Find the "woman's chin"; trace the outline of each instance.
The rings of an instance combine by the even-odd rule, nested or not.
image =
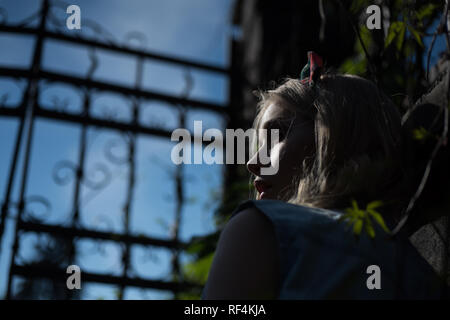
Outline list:
[[[266,192],[262,191],[264,192],[259,193],[257,197],[257,200],[262,200],[275,199],[270,193]]]

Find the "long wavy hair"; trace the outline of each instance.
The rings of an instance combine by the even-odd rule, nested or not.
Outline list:
[[[403,165],[403,144],[404,134],[402,130],[401,117],[397,108],[386,95],[382,93],[374,83],[358,76],[335,74],[323,74],[315,86],[304,85],[297,79],[286,78],[276,89],[255,92],[259,97],[258,110],[253,125],[254,129],[258,129],[264,112],[272,100],[278,98],[292,106],[296,111],[314,124],[315,142],[312,154],[298,164],[302,169],[300,174],[294,177],[282,200],[296,204],[316,207],[340,209],[350,206],[352,198],[363,206],[372,201],[381,200],[385,204],[383,213],[399,212],[405,204],[409,189],[405,187],[408,182],[407,173]]]

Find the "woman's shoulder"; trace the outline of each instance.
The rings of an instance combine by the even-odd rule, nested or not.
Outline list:
[[[363,229],[359,236],[355,236],[352,226],[340,219],[344,213],[340,211],[292,204],[277,200],[249,200],[240,204],[233,213],[231,220],[236,219],[242,214],[264,217],[270,221],[280,247],[281,248],[294,248],[296,246],[304,248],[308,247],[315,248],[322,251],[337,250],[352,255],[370,258],[382,251],[383,256],[393,251],[397,241],[403,242],[403,238],[392,241],[380,225],[372,223],[375,234],[373,238]]]
[[[302,228],[302,226],[308,229],[311,227],[331,226],[336,225],[336,221],[342,216],[342,212],[335,210],[325,209],[300,205],[285,202],[278,200],[247,200],[239,205],[232,213],[231,218],[241,215],[244,212],[255,216],[259,214],[268,218],[274,225],[282,227],[295,227]]]
[[[238,215],[229,221],[221,233],[207,282],[202,297],[206,299],[272,299],[276,296],[279,279],[277,243],[274,230],[271,223],[253,207],[249,207],[240,210]]]
[[[270,222],[280,248],[292,247],[293,243],[303,246],[308,246],[308,243],[321,250],[332,249],[330,248],[340,249],[344,247],[352,251],[360,251],[361,242],[354,244],[353,234],[346,224],[338,219],[343,215],[338,211],[325,209],[292,204],[277,200],[249,200],[240,204],[233,212],[231,220],[238,219],[241,214],[247,215],[251,215],[256,219],[257,216]]]

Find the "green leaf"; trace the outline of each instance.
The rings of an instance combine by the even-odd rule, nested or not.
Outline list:
[[[417,16],[418,20],[421,20],[426,17],[431,15],[433,12],[438,6],[439,5],[433,4],[428,4],[416,11],[416,18]]]
[[[196,294],[189,292],[179,292],[176,297],[177,300],[200,300],[200,297]]]
[[[406,28],[406,24],[404,23],[402,23],[401,28],[400,28],[398,36],[397,35],[396,46],[397,50],[400,51],[404,40]]]
[[[196,254],[203,250],[205,246],[204,242],[199,241],[197,242],[192,243],[187,247],[185,252],[189,254]]]
[[[344,61],[339,68],[340,73],[348,73],[356,75],[363,75],[366,71],[367,67],[367,63],[365,59],[363,59],[358,56],[359,57],[352,57]]]
[[[360,209],[359,208],[357,202],[354,200],[352,200],[352,207],[350,208],[346,208],[345,211],[348,215],[353,217],[356,218],[360,218],[364,216],[364,211]]]
[[[366,48],[370,48],[370,47],[372,43],[372,34],[370,30],[364,25],[360,28],[360,36],[363,43]],[[362,50],[362,46],[360,49]]]
[[[416,51],[415,41],[406,41],[403,47],[404,57],[411,57],[415,55]]]
[[[356,235],[360,235],[362,228],[363,224],[363,220],[359,219],[354,223],[353,228],[353,233]]]
[[[367,217],[365,222],[367,222],[364,224],[365,226],[366,231],[372,239],[373,238],[375,237],[375,231],[369,218]]]
[[[421,37],[418,31],[413,28],[413,27],[408,24],[407,23],[407,27],[409,31],[414,37],[420,46],[423,47],[423,43],[422,42]]]
[[[187,264],[183,267],[185,275],[187,279],[201,284],[205,284],[207,280],[208,275],[213,259],[215,251],[200,259],[193,262]]]
[[[375,201],[370,202],[366,207],[366,210],[372,210],[382,206],[383,204],[383,202],[379,200]]]
[[[367,211],[375,221],[375,222],[379,224],[386,233],[390,234],[390,231],[386,225],[383,218],[381,214],[373,210],[369,209]]]
[[[373,216],[375,221],[380,224],[384,231],[390,233],[389,229],[386,226],[382,217],[375,209],[383,205],[383,201],[372,201],[366,206],[366,210],[360,210],[357,203],[355,200],[351,200],[352,207],[344,209],[345,214],[339,218],[339,221],[345,221],[349,226],[353,225],[353,233],[356,235],[360,235],[363,227],[363,224],[366,231],[371,238],[375,238],[375,230],[373,226],[371,221],[370,216]]]
[[[389,29],[388,34],[385,41],[385,48],[387,48],[389,46],[396,36],[398,22],[394,22],[390,25]]]
[[[355,213],[358,213],[360,210],[356,201],[356,200],[353,199],[352,202],[352,211],[353,209]]]
[[[404,35],[406,28],[405,23],[402,21],[396,21],[392,23],[391,24],[389,28],[388,34],[385,41],[385,48],[386,48],[392,43],[395,38],[397,38],[396,44],[398,50],[398,48],[400,44],[400,48],[403,41]]]
[[[414,140],[423,140],[428,137],[429,133],[428,132],[425,128],[421,126],[422,127],[417,128],[412,130]]]

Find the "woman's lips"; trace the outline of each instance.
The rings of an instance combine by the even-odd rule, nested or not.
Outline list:
[[[254,185],[257,190],[259,194],[259,199],[267,198],[268,194],[268,190],[270,190],[272,186],[266,182],[262,180],[259,179],[254,181]]]

